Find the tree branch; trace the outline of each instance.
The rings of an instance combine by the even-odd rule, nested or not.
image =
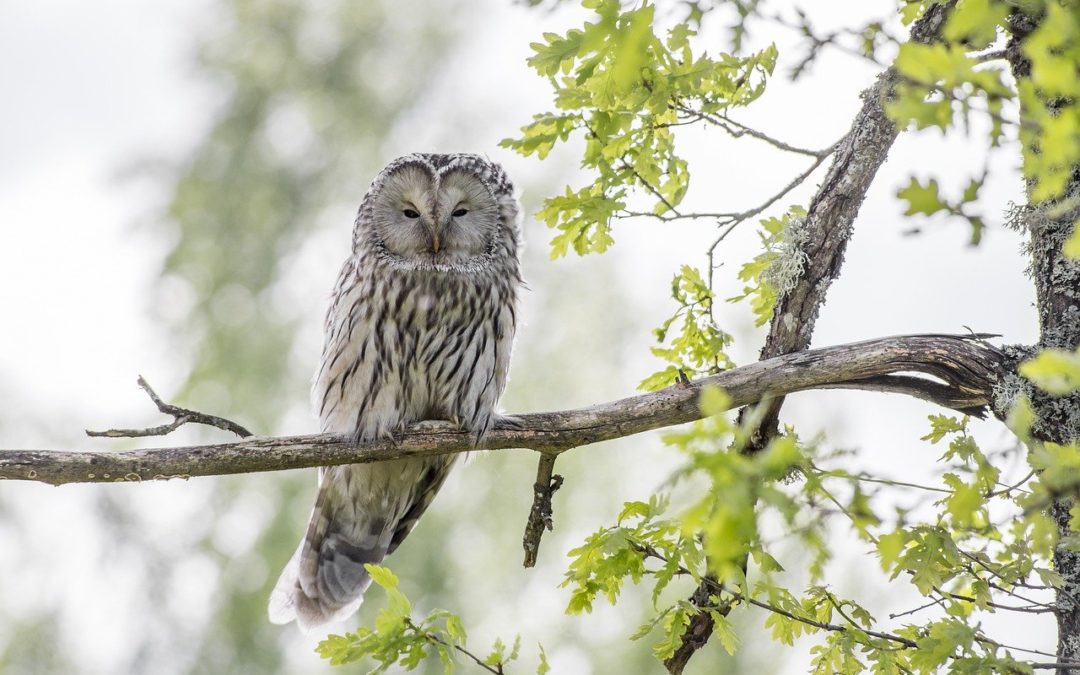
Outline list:
[[[1031,257],[1031,275],[1035,286],[1040,332],[1039,348],[1080,349],[1080,297],[1075,289],[1080,288],[1080,261],[1067,259],[1062,248],[1080,216],[1076,198],[1080,191],[1080,165],[1073,165],[1062,196],[1040,203],[1033,203],[1030,197],[1032,183],[1029,179],[1029,199],[1022,222],[1029,235],[1028,251]],[[1064,542],[1077,533],[1072,526],[1075,499],[1062,494],[1048,509],[1061,538],[1054,551],[1054,567],[1064,582],[1055,590],[1058,639],[1056,654],[1059,662],[1070,664],[1080,661],[1080,603],[1076,600],[1080,591],[1080,552]],[[1052,397],[1040,392],[1032,392],[1031,402],[1036,415],[1033,431],[1040,438],[1063,444],[1080,439],[1080,391],[1061,397]],[[1005,51],[1013,76],[1018,82],[1031,81],[1032,65],[1024,49],[1027,40],[1047,18],[1046,14],[1031,15],[1018,6],[1009,17],[1010,38]],[[1076,102],[1067,99],[1049,98],[1037,90],[1041,105],[1056,113]],[[1070,666],[1058,669],[1065,675],[1080,674],[1080,667]],[[1022,100],[1020,119],[1028,118],[1027,101]],[[1026,152],[1023,158],[1026,165],[1032,160]],[[1032,173],[1029,166],[1024,166],[1028,175]]]
[[[979,336],[925,334],[883,338],[784,355],[657,391],[575,410],[518,415],[510,423],[498,423],[483,441],[482,449],[529,448],[555,454],[573,448],[700,419],[698,399],[703,388],[714,386],[728,391],[732,408],[809,389],[844,387],[910,393],[918,389],[918,395],[950,407],[971,410],[987,405],[1005,362],[1004,354]],[[0,450],[0,478],[55,484],[146,480],[232,474],[383,461],[408,457],[421,457],[477,450],[473,436],[448,423],[424,423],[393,439],[357,445],[336,434],[251,439],[221,444],[108,452],[65,450]],[[912,371],[940,379],[915,385],[915,376],[896,381],[882,378]]]
[[[144,390],[161,413],[174,417],[173,422],[157,426],[139,429],[110,429],[102,431],[85,430],[87,435],[93,437],[107,437],[111,438],[134,437],[164,436],[184,425],[190,423],[211,426],[233,433],[242,438],[250,437],[254,435],[244,427],[228,419],[164,403],[141,375],[137,379],[138,386]]]
[[[540,541],[545,530],[553,530],[553,519],[552,496],[562,485],[563,477],[552,473],[557,455],[553,453],[542,453],[538,462],[537,477],[534,486],[534,500],[528,519],[523,539],[525,555],[523,565],[527,568],[535,566],[537,559]]]

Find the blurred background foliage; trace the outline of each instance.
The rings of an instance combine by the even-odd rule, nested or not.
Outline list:
[[[214,83],[217,108],[197,145],[181,160],[143,162],[169,196],[160,213],[137,225],[166,245],[149,312],[167,331],[174,360],[190,370],[172,401],[234,418],[260,434],[289,433],[309,425],[307,399],[328,288],[315,287],[303,274],[312,265],[336,269],[346,255],[353,213],[373,174],[392,158],[385,140],[410,112],[427,104],[447,56],[466,38],[463,28],[482,17],[484,7],[458,3],[273,0],[217,0],[195,59],[195,77]],[[171,494],[149,485],[130,490],[87,487],[88,515],[101,531],[96,563],[126,588],[108,607],[132,616],[122,652],[109,656],[115,673],[316,673],[330,670],[312,650],[319,638],[267,623],[267,594],[303,533],[314,494],[314,470],[200,480],[185,486],[186,496],[169,505],[182,514],[166,523],[155,522],[155,502]],[[654,671],[647,642],[626,643],[644,614],[644,600],[630,600],[595,617],[561,617],[566,593],[557,589],[566,552],[597,517],[610,517],[643,487],[615,480],[634,455],[618,443],[565,457],[558,467],[569,479],[555,501],[560,531],[546,537],[539,568],[526,572],[520,567],[521,536],[531,497],[535,458],[527,454],[498,453],[471,459],[454,477],[404,547],[389,561],[420,610],[443,606],[461,614],[477,643],[522,634],[530,657],[542,637],[550,659],[576,669],[626,673]],[[639,378],[616,367],[628,334],[646,334],[618,285],[594,282],[614,275],[609,260],[549,269],[543,228],[528,220],[526,317],[560,317],[557,330],[522,329],[531,339],[519,341],[505,409],[524,411],[576,406],[626,394]],[[64,647],[64,599],[55,598],[29,617],[2,616],[8,634],[0,636],[0,672],[35,674],[85,672],[77,654]],[[433,134],[449,150],[471,150],[468,124],[449,124]],[[540,197],[565,178],[555,175],[523,187],[527,213],[536,213]],[[35,535],[4,515],[0,500],[0,533],[24,543]],[[551,367],[568,352],[611,355],[572,369]],[[374,591],[357,620],[370,623],[382,599]],[[185,439],[217,439],[208,432],[188,431]],[[636,453],[657,451],[651,444],[638,443]],[[442,672],[435,662],[421,671]]]

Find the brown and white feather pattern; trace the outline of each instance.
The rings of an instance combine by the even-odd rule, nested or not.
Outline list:
[[[327,316],[324,350],[313,388],[313,402],[324,433],[349,433],[360,442],[389,436],[411,422],[432,419],[450,420],[482,438],[494,421],[496,404],[505,386],[516,321],[516,294],[521,282],[518,259],[518,206],[511,184],[501,167],[480,156],[418,154],[397,159],[378,174],[363,201],[355,224],[352,254],[342,267]],[[296,620],[303,630],[346,617],[357,609],[370,580],[363,564],[379,562],[404,540],[446,479],[456,456],[321,468],[319,472],[319,490],[308,530],[295,555],[284,570],[270,600],[270,617],[276,624]],[[406,234],[441,221],[446,247],[406,239]],[[456,219],[444,212],[464,204],[473,216]],[[396,222],[401,204],[420,217]]]

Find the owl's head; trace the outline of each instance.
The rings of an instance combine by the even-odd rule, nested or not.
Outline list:
[[[354,234],[354,245],[358,251],[368,249],[385,258],[390,264],[406,268],[442,271],[472,269],[496,263],[502,257],[516,258],[519,205],[513,194],[513,187],[502,168],[477,154],[413,154],[394,160],[375,179],[361,206]]]

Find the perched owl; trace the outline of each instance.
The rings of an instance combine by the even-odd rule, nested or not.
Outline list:
[[[412,422],[433,419],[450,420],[481,439],[496,418],[495,407],[506,382],[516,318],[516,294],[521,281],[518,256],[518,204],[502,167],[474,154],[412,154],[393,161],[374,180],[361,205],[353,233],[352,252],[340,272],[326,320],[324,349],[313,389],[313,403],[324,433],[347,433],[360,442],[389,437]],[[447,456],[320,468],[317,498],[307,532],[272,593],[269,609],[271,622],[286,623],[295,619],[304,630],[347,617],[357,609],[370,582],[364,563],[378,563],[402,543],[444,482],[456,456]]]

